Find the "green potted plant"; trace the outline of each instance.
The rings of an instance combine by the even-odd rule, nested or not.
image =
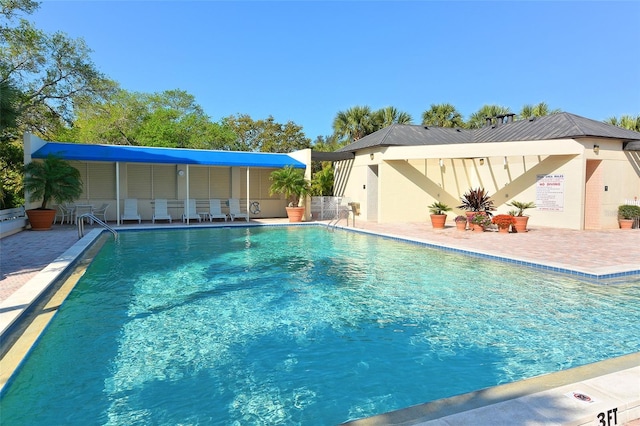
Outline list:
[[[283,194],[288,202],[286,209],[288,218],[290,222],[298,222],[302,221],[305,209],[302,205],[302,197],[306,196],[310,191],[310,182],[304,178],[304,172],[300,169],[296,169],[288,165],[287,167],[273,171],[270,176],[272,183],[270,189],[270,194]]]
[[[466,230],[467,221],[467,217],[464,215],[459,215],[454,218],[454,222],[456,223],[456,228],[463,231]]]
[[[491,221],[497,226],[500,233],[508,233],[510,227],[515,226],[516,222],[515,217],[510,214],[500,214],[493,217]]]
[[[447,217],[446,212],[451,211],[451,208],[447,205],[441,202],[435,202],[428,206],[430,214],[433,229],[444,229]]]
[[[490,212],[495,210],[493,201],[487,192],[482,188],[475,189],[471,189],[461,197],[462,204],[456,207],[467,211],[466,215],[471,229],[471,222],[470,220],[473,215],[478,212],[484,212],[488,215],[491,216]]]
[[[537,207],[533,202],[521,202],[514,200],[510,203],[507,203],[508,206],[512,206],[516,209],[513,213],[516,223],[513,227],[514,232],[522,233],[527,232],[527,228],[529,217],[524,215],[524,210]]]
[[[33,161],[25,166],[24,188],[27,193],[31,202],[41,201],[40,207],[26,211],[32,230],[50,230],[56,214],[56,210],[47,207],[52,200],[59,204],[73,201],[81,196],[83,189],[83,185],[79,171],[68,162],[54,155],[50,155],[42,161]]]
[[[640,206],[630,205],[620,205],[618,208],[618,215],[619,225],[621,229],[632,229],[633,225],[635,219],[640,218]]]
[[[471,216],[470,221],[473,231],[480,232],[484,232],[484,230],[492,224],[492,220],[490,216],[484,212],[476,212]]]

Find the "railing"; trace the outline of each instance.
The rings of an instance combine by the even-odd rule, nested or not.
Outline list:
[[[342,219],[346,219],[347,223],[347,227],[349,224],[349,216],[350,212],[348,209],[344,208],[343,209],[339,209],[333,219],[327,225],[329,230],[334,230],[338,226],[337,225]]]
[[[84,237],[84,219],[86,218],[90,219],[92,223],[95,222],[111,232],[113,234],[116,241],[118,240],[118,233],[111,227],[105,222],[97,218],[94,214],[90,213],[85,213],[77,217],[78,221],[77,220],[78,228],[78,234],[79,238]]]
[[[0,238],[19,232],[25,228],[27,224],[27,219],[24,206],[15,208],[0,210]]]

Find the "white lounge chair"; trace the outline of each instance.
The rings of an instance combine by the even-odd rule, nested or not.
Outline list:
[[[224,219],[226,223],[228,216],[221,211],[221,204],[219,199],[209,199],[209,212],[199,213],[206,218],[208,218],[212,223],[213,219]]]
[[[132,220],[137,220],[141,224],[141,217],[138,213],[137,206],[137,199],[124,199],[124,212],[121,216],[121,221]]]
[[[172,218],[168,212],[167,203],[167,199],[154,199],[154,213],[152,219],[152,223],[155,223],[156,220],[168,220],[170,224],[172,222]]]
[[[231,220],[233,221],[237,218],[243,218],[247,221],[249,221],[249,216],[246,212],[244,213],[240,211],[240,204],[238,199],[229,199],[229,208]]]
[[[184,211],[182,215],[182,221],[185,222],[188,220],[198,220],[200,223],[202,219],[196,210],[196,199],[189,199],[184,201]]]

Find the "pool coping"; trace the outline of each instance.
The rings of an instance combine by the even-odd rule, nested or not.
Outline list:
[[[485,412],[511,413],[510,421],[523,417],[517,414],[525,412],[532,416],[531,409],[523,411],[523,407],[535,407],[539,405],[525,402],[536,395],[551,392],[551,397],[543,396],[555,403],[573,404],[567,411],[578,413],[576,418],[558,423],[547,423],[551,417],[535,417],[545,424],[570,424],[574,425],[593,424],[597,415],[615,409],[620,420],[627,421],[640,417],[640,352],[562,371],[476,391],[466,394],[431,402],[345,423],[360,426],[388,424],[437,426],[446,425],[478,424],[478,415],[485,415],[488,422],[493,416]],[[20,317],[47,292],[60,276],[68,272],[73,265],[96,241],[107,230],[93,229],[81,239],[0,304],[0,338],[10,331]],[[380,232],[338,226],[332,228],[372,235],[468,255],[496,260],[584,278],[598,280],[639,275],[640,270],[618,268],[605,274],[596,274],[556,265],[550,265],[486,253]],[[324,223],[307,222],[299,224],[280,223],[276,224],[256,223],[216,224],[199,228],[298,226],[328,226]],[[592,405],[588,415],[579,409],[581,401],[572,401],[561,392],[577,392],[592,393],[597,404]],[[637,399],[627,400],[616,394],[615,387],[619,387],[620,381],[630,381],[637,384]],[[140,231],[162,229],[195,229],[184,224],[170,227],[128,227],[117,232]],[[614,389],[598,389],[597,380],[609,383]],[[0,395],[11,380],[0,383]],[[544,405],[541,410],[536,416],[544,415]],[[472,422],[465,424],[465,418]]]

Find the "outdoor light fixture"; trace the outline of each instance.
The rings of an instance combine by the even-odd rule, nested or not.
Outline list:
[[[184,170],[180,169],[179,168],[178,173],[177,171],[178,176],[183,177],[185,174]]]
[[[600,149],[599,145],[595,144],[593,147],[593,151],[595,154],[599,154]]]
[[[484,160],[485,162],[484,158],[480,158],[479,160],[479,164],[482,165],[484,165]]]
[[[441,167],[445,166],[444,165],[443,159],[439,159],[439,166]]]
[[[503,165],[506,166],[508,165],[508,161],[506,156],[505,156],[503,161]]]
[[[374,153],[371,153],[370,156],[370,160],[374,160]]]

